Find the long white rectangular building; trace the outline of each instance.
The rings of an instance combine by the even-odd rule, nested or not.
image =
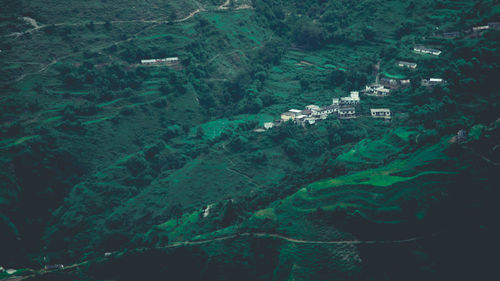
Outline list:
[[[438,56],[443,52],[440,50],[429,48],[421,45],[417,45],[415,46],[414,47],[414,51],[419,53],[430,54],[437,56]]]
[[[168,57],[170,58],[156,59],[145,59],[141,60],[141,64],[151,65],[152,64],[163,64],[161,63],[170,64],[177,63],[179,62],[179,58],[177,57]]]

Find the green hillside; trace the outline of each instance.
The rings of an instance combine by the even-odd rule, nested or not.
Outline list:
[[[121,1],[117,0],[55,1],[3,1],[0,13],[0,246],[0,280],[16,276],[34,280],[486,280],[494,270],[491,247],[497,204],[493,203],[500,163],[499,126],[500,29],[491,23],[500,21],[499,1],[324,0],[245,0]],[[361,91],[354,119],[342,119],[333,113],[311,125],[283,121],[267,131],[262,127],[290,109],[302,109],[311,104],[323,107],[353,91]],[[380,79],[411,80],[409,87],[393,88],[388,96],[368,96],[361,90]],[[391,119],[372,118],[370,109],[390,108]],[[179,62],[148,65],[140,60],[178,57]],[[416,44],[440,50],[440,56],[415,52]],[[440,78],[447,82],[434,86],[423,86],[421,79]],[[398,61],[416,62],[416,69],[398,67]],[[45,265],[64,264],[64,268],[45,270]],[[492,26],[476,33],[471,27]]]

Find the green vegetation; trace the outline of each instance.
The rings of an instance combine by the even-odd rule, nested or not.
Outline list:
[[[18,269],[13,275],[34,275],[27,280],[438,280],[456,279],[482,280],[495,271],[490,255],[497,204],[493,202],[498,179],[500,126],[499,119],[500,30],[492,28],[474,35],[467,29],[499,20],[497,1],[438,1],[264,0],[102,1],[5,1],[0,12],[0,94],[0,266]],[[314,104],[324,106],[375,81],[377,73],[389,78],[412,80],[411,87],[394,90],[386,98],[362,96],[356,119],[342,120],[332,116],[309,127],[288,122],[265,131],[257,130],[287,110]],[[412,51],[417,43],[443,50],[441,56],[421,55]],[[181,60],[177,64],[141,65],[141,59],[175,57]],[[392,121],[370,118],[370,108],[391,108]],[[420,79],[443,77],[448,83],[433,87],[420,87]],[[436,33],[460,31],[458,38],[440,40]],[[417,62],[418,69],[399,68],[397,61]],[[65,270],[38,270],[49,264],[65,264]],[[467,131],[465,138],[456,135],[460,129]],[[12,276],[5,272],[0,272],[0,279]]]

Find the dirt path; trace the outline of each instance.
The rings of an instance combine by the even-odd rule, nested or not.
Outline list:
[[[169,21],[161,18],[149,20],[144,19],[126,20],[122,20],[108,21],[112,24],[131,23],[150,23],[167,24],[172,22],[177,23],[189,20],[197,14],[203,12],[207,11],[220,10],[228,10],[229,8],[230,0],[226,0],[226,2],[214,9],[206,9],[201,6],[197,9],[190,13],[185,17],[177,20]],[[30,33],[52,26],[58,27],[63,26],[79,26],[89,24],[91,21],[81,22],[73,23],[75,22],[69,23],[67,22],[51,24],[45,24],[39,25],[33,18],[23,17],[23,21],[24,20],[34,27],[22,32],[13,32],[13,33],[1,36],[0,37],[19,37],[26,34]],[[236,10],[249,9],[253,9],[253,7],[247,4],[244,4],[234,8]],[[106,21],[92,21],[94,25],[103,25],[109,23]]]
[[[278,234],[264,233],[250,233],[246,233],[234,234],[208,239],[193,241],[184,241],[174,242],[171,244],[165,246],[146,248],[137,248],[128,252],[132,253],[138,253],[156,249],[167,249],[188,246],[193,246],[206,244],[218,241],[222,241],[232,239],[243,237],[272,238],[292,243],[301,244],[337,245],[343,245],[347,244],[352,245],[383,244],[399,244],[410,243],[436,236],[441,232],[439,232],[426,236],[420,236],[396,240],[335,240],[327,241],[311,240],[297,239]],[[59,269],[47,271],[43,269],[38,270],[26,269],[28,271],[32,273],[32,274],[24,276],[13,276],[10,278],[23,278],[21,279],[5,279],[8,280],[22,280],[29,277],[33,277],[59,271],[68,271],[88,263],[92,260],[88,260],[81,262],[66,266],[63,269]],[[113,258],[112,254],[115,254],[119,252],[112,252],[110,257],[106,256],[104,259],[100,258],[101,261],[108,260]],[[96,257],[93,261],[97,260]]]
[[[42,66],[40,69],[34,72],[26,73],[15,79],[10,81],[4,82],[7,83],[11,83],[18,82],[29,76],[41,73],[45,71],[51,66],[59,62],[64,59],[75,56],[84,52],[84,51],[80,51],[80,52],[73,53],[59,57],[55,59],[51,62]],[[103,46],[95,47],[85,51],[91,51],[96,52],[97,52],[117,44],[121,44],[132,40],[138,35],[146,31],[159,25],[159,23],[150,26],[136,33],[135,33],[130,37],[126,39],[112,42]]]
[[[178,20],[174,20],[173,22],[177,22],[176,23],[185,21],[193,17],[197,14],[201,12],[206,11],[204,9],[200,8],[192,12],[187,16],[183,18]]]
[[[216,9],[221,10],[229,9],[228,8],[229,4],[230,6],[231,0],[227,0]]]
[[[144,20],[146,19],[139,19],[135,20],[122,20],[110,21],[111,24],[134,23],[138,23],[153,24],[153,25],[135,34],[127,39],[113,42],[103,47],[97,47],[89,50],[92,51],[98,51],[104,49],[113,45],[131,41],[139,34],[158,25],[171,23],[170,21],[162,19]],[[29,76],[41,73],[48,69],[51,66],[66,58],[71,57],[84,52],[82,51],[76,53],[70,54],[56,58],[51,62],[43,66],[37,71],[23,74],[17,78],[6,82],[8,84],[18,82]],[[11,37],[13,36],[18,37],[48,27],[52,25],[40,25],[33,19],[24,19],[34,26],[34,28],[21,32],[17,32],[2,36],[4,37]],[[200,7],[187,15],[186,17],[171,22],[180,23],[189,20],[199,13],[207,11],[211,11]],[[52,26],[78,26],[88,24],[88,22],[81,22],[77,23],[57,23]],[[229,4],[229,0],[215,9],[220,10],[227,4]],[[108,22],[99,21],[97,22],[93,22],[94,25],[103,25]],[[253,8],[250,6],[244,5],[238,8],[244,8],[242,9]]]

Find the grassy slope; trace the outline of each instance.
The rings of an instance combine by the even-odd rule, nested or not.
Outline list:
[[[356,172],[333,179],[322,180],[308,185],[290,196],[270,204],[268,208],[259,210],[251,215],[237,227],[227,227],[213,232],[195,235],[202,231],[211,217],[220,215],[212,208],[207,218],[203,218],[203,209],[183,215],[180,220],[169,220],[156,228],[169,237],[169,241],[198,240],[208,239],[247,231],[277,233],[293,238],[319,241],[346,240],[353,239],[353,235],[325,222],[319,223],[312,218],[319,207],[326,213],[341,209],[351,217],[357,217],[376,224],[398,225],[407,220],[400,208],[402,200],[413,198],[419,202],[419,218],[424,217],[427,211],[425,201],[442,191],[442,184],[450,180],[458,171],[453,168],[446,170],[435,170],[434,163],[451,160],[443,152],[447,142],[447,137],[441,143],[417,150],[406,158],[393,161],[377,168]],[[290,243],[282,243],[279,250],[280,254],[277,271],[288,270],[288,278],[308,278],[319,275],[318,271],[326,270],[325,264],[330,264],[332,273],[339,277],[346,272],[355,272],[360,267],[360,257],[355,247],[347,245],[340,246],[330,245],[307,246]],[[388,239],[387,233],[381,237],[374,231],[370,233],[364,233],[360,239]],[[356,156],[348,152],[338,158],[349,158],[355,162],[361,160]],[[377,141],[361,141],[363,145],[378,147]],[[327,252],[327,259],[321,255],[309,255],[312,250],[318,252]],[[213,252],[203,247],[208,255],[215,256],[218,251]],[[404,143],[398,143],[400,148],[408,145]],[[396,239],[401,238],[400,234],[394,234]],[[229,252],[226,256],[235,256]],[[399,177],[398,173],[407,174]],[[398,129],[398,133],[406,134]],[[224,251],[230,250],[225,246]]]
[[[199,125],[207,132],[206,137],[210,138],[220,133],[221,128],[248,118],[267,119],[290,107],[301,107],[311,103],[328,104],[331,97],[345,95],[340,89],[325,89],[318,86],[306,91],[301,90],[298,80],[303,75],[324,79],[329,69],[347,70],[377,55],[384,46],[365,45],[352,48],[340,45],[331,46],[319,51],[287,51],[279,66],[272,68],[262,91],[277,97],[279,102],[262,110],[263,117],[234,116],[234,120],[206,120],[201,112],[193,90],[184,96],[169,99],[167,108],[154,109],[150,103],[163,99],[157,90],[165,78],[160,75],[144,82],[140,90],[131,97],[118,98],[98,104],[99,111],[96,115],[79,119],[87,130],[86,136],[67,138],[61,136],[60,147],[76,151],[82,162],[92,166],[86,178],[74,188],[63,206],[56,214],[54,229],[61,225],[76,226],[84,220],[93,226],[82,232],[73,246],[88,247],[88,251],[98,246],[87,241],[94,231],[99,231],[106,222],[127,217],[130,230],[143,232],[150,223],[165,220],[164,215],[170,205],[180,202],[190,212],[184,215],[179,227],[173,219],[161,225],[173,241],[196,237],[203,229],[199,216],[201,207],[225,199],[253,191],[256,184],[265,184],[283,177],[289,167],[295,165],[270,147],[267,152],[278,154],[276,160],[264,167],[253,167],[219,147],[191,160],[181,169],[160,174],[146,187],[134,187],[129,184],[130,176],[120,161],[130,155],[141,154],[145,147],[157,141],[163,128],[158,120],[163,117],[174,123],[191,126],[191,135]],[[337,158],[353,169],[360,163],[378,167],[365,171],[357,172],[338,178],[314,183],[281,201],[272,203],[268,208],[257,211],[243,224],[258,229],[269,221],[282,233],[305,238],[342,238],[348,236],[337,229],[311,224],[307,217],[319,207],[331,210],[339,207],[375,222],[391,223],[403,221],[397,201],[404,197],[428,197],[440,190],[435,182],[446,182],[449,172],[425,167],[427,161],[444,159],[441,144],[405,156],[393,162],[391,157],[403,152],[411,130],[402,129],[391,132],[401,138],[397,140],[386,137],[374,140],[364,140]],[[82,59],[84,49],[99,52],[121,40],[123,34],[132,35],[137,32],[137,38],[120,44],[132,43],[152,47],[168,44],[171,52],[179,52],[194,39],[193,20],[170,26],[159,25],[145,30],[146,24],[113,23],[112,31],[107,31],[100,25],[96,26],[97,32],[91,32],[79,25],[72,31],[73,43],[68,43],[61,39],[44,40],[45,34],[37,31],[29,37],[21,37],[14,43],[18,49],[5,52],[1,56],[9,56],[8,67],[18,69],[19,73],[36,71],[40,68],[27,62],[48,64],[56,59],[69,63],[77,63]],[[260,46],[272,37],[272,32],[256,24],[251,24],[254,11],[244,10],[230,13],[209,12],[198,15],[211,21],[223,34],[219,39],[226,42],[221,46],[211,41],[207,47],[214,55],[205,62],[214,66],[213,79],[228,79],[239,67],[251,64],[245,53]],[[48,90],[48,94],[37,96],[43,108],[35,114],[24,112],[12,114],[6,120],[19,120],[27,129],[28,135],[20,135],[1,142],[2,149],[23,145],[37,138],[29,132],[42,124],[55,127],[59,125],[64,106],[76,102],[79,95],[87,94],[85,90],[70,92],[71,99],[61,99],[62,86],[51,65],[46,72],[30,76],[15,85],[14,100],[30,99],[35,93],[31,88],[38,82],[42,82]],[[44,16],[38,20],[43,24],[69,22],[75,17],[87,21],[167,18],[163,2],[153,3],[138,2],[135,10],[127,8],[119,1],[79,3],[74,12],[62,13],[58,9],[67,9],[58,5],[49,9],[37,1],[30,1],[29,7]],[[391,8],[398,9],[394,14],[402,15],[406,6],[386,2],[382,5],[371,5],[380,12],[357,7],[351,18],[363,18],[365,23],[371,22],[382,38],[390,38],[397,23],[407,17],[385,17],[382,11]],[[303,268],[309,266],[307,259],[313,249],[301,250],[288,245],[280,250],[284,260],[291,256],[304,256],[299,263]],[[196,1],[169,2],[179,18],[198,7]],[[409,51],[417,37],[402,43],[400,58],[421,62],[432,58],[417,56]],[[405,97],[394,97],[388,100],[367,100],[370,105],[389,104],[398,111],[405,111]],[[456,10],[438,10],[428,17],[439,23],[453,16]],[[411,17],[421,24],[427,20],[418,16],[427,12],[423,3]],[[135,108],[135,115],[127,117],[118,114],[123,107]],[[235,167],[254,178],[254,184],[246,178],[227,169]],[[174,146],[186,141],[186,147],[198,140],[173,139],[168,144]],[[197,238],[234,232],[235,228],[226,228]],[[431,187],[421,194],[416,182],[429,182]],[[389,62],[386,71],[394,75],[399,74]],[[96,60],[109,63],[107,55],[101,53]],[[120,57],[112,57],[112,61],[127,65]],[[134,222],[145,224],[136,229]],[[30,44],[42,40],[43,44]],[[331,261],[338,261],[339,257],[335,256]],[[20,60],[24,63],[9,63]],[[73,52],[75,46],[81,50]],[[206,182],[215,183],[207,187]],[[186,149],[181,146],[173,149]]]

